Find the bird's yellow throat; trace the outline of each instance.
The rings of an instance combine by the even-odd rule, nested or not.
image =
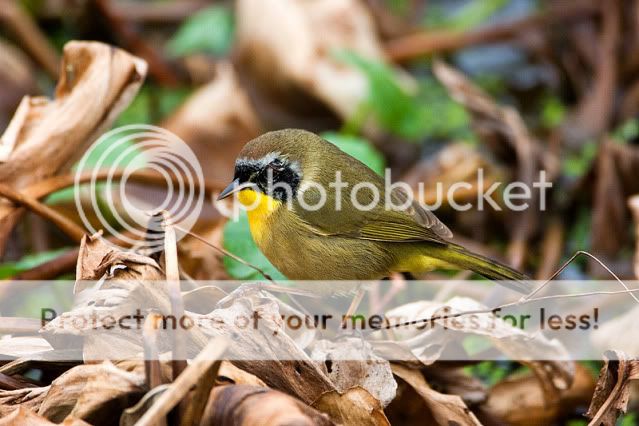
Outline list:
[[[247,212],[250,229],[254,240],[259,244],[265,235],[268,217],[282,205],[281,201],[275,199],[263,193],[246,188],[238,193],[238,200],[247,208]]]

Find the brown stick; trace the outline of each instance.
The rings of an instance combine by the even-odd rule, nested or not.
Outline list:
[[[223,338],[215,338],[209,342],[206,346],[187,368],[167,389],[146,412],[137,423],[138,426],[148,426],[153,425],[164,418],[186,395],[190,390],[198,381],[200,377],[210,371],[211,367],[220,357],[224,352],[227,346],[227,341]]]
[[[557,218],[553,218],[546,230],[542,244],[541,253],[541,263],[535,275],[535,279],[542,280],[551,275],[558,267],[563,252],[564,242],[564,227],[562,222]]]
[[[158,343],[158,330],[161,319],[161,315],[152,312],[147,318],[144,324],[143,331],[143,338],[145,373],[145,378],[147,386],[150,390],[162,384],[161,365],[159,360]]]
[[[417,57],[442,52],[451,51],[474,45],[498,42],[511,39],[527,31],[544,27],[551,24],[572,19],[577,19],[596,14],[600,10],[597,2],[593,0],[564,2],[561,6],[553,6],[547,11],[515,21],[468,32],[448,31],[431,31],[421,32],[389,41],[385,47],[387,57],[393,61],[404,61]]]
[[[40,199],[65,188],[75,185],[76,181],[76,176],[72,174],[57,176],[41,181],[26,188],[24,193],[34,198]],[[167,182],[165,176],[151,171],[138,170],[131,173],[127,178],[132,182],[157,186],[165,186]],[[124,177],[125,170],[101,170],[82,173],[77,179],[77,183],[86,183],[92,181],[105,181],[110,175],[112,179],[117,181]],[[220,191],[225,187],[225,183],[205,180],[203,190],[208,196]],[[171,181],[174,185],[178,185],[180,181],[180,176],[169,175]],[[200,190],[198,182],[194,180],[195,189]]]
[[[43,204],[36,199],[25,195],[4,184],[0,184],[0,196],[4,197],[15,203],[28,209],[53,223],[72,239],[76,242],[80,242],[85,233],[84,229],[64,216],[47,206]]]

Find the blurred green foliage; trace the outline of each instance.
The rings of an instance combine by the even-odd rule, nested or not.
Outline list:
[[[176,33],[169,41],[166,46],[167,51],[171,57],[179,57],[197,53],[205,53],[220,56],[227,54],[231,47],[233,42],[235,30],[235,25],[233,13],[229,7],[222,5],[215,5],[202,10],[197,13],[185,21],[180,27]]]
[[[557,96],[552,95],[548,95],[543,98],[541,107],[540,120],[541,126],[547,129],[552,129],[560,125],[563,121],[566,115],[566,107]]]
[[[596,156],[598,148],[598,144],[594,141],[588,141],[582,145],[578,152],[569,154],[567,155],[562,164],[562,170],[564,174],[569,177],[579,177],[584,175],[590,168]]]
[[[349,51],[334,52],[338,59],[361,70],[367,77],[369,84],[369,94],[367,99],[364,103],[364,110],[369,111],[373,114],[380,126],[394,135],[413,141],[418,142],[427,137],[459,137],[463,135],[468,136],[468,128],[469,118],[464,108],[452,100],[445,89],[434,78],[424,78],[419,80],[416,93],[410,94],[399,83],[398,77],[394,70],[385,64],[369,60]],[[357,120],[363,124],[363,120],[358,117]]]
[[[6,279],[16,274],[33,268],[41,264],[51,260],[60,255],[66,249],[58,249],[24,256],[20,260],[12,262],[3,262],[0,266],[0,279]]]
[[[624,122],[620,125],[613,131],[612,138],[616,141],[620,143],[626,143],[639,137],[639,119],[634,118]]]
[[[476,27],[508,4],[510,0],[474,0],[464,5],[456,10],[452,13],[450,13],[442,7],[438,5],[432,5],[429,9],[424,20],[424,25],[429,28],[434,29],[444,29],[456,31],[465,31]]]

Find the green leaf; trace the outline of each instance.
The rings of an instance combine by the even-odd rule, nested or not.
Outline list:
[[[16,274],[33,268],[39,265],[55,258],[65,251],[63,247],[62,249],[53,250],[25,256],[19,260],[11,262],[5,262],[0,265],[0,279],[5,279]]]
[[[543,101],[541,116],[541,125],[548,129],[554,128],[561,124],[566,114],[566,107],[557,96],[549,95]]]
[[[639,137],[639,120],[635,118],[628,120],[624,122],[615,129],[612,136],[614,140],[620,143],[626,143],[630,141]]]
[[[371,112],[380,126],[392,133],[408,140],[419,141],[424,137],[451,136],[456,132],[465,129],[467,134],[469,120],[464,108],[453,101],[443,87],[433,79],[420,80],[419,94],[413,95],[405,92],[403,88],[398,84],[394,70],[385,64],[369,60],[349,51],[335,52],[336,58],[362,71],[367,77],[369,84],[369,94],[364,106],[361,110]],[[357,122],[364,123],[361,117],[356,117]]]
[[[229,51],[233,41],[235,26],[233,15],[231,11],[228,7],[218,5],[204,9],[185,21],[174,36],[170,39],[166,47],[169,54],[173,57],[177,57],[184,56],[195,53],[208,53],[220,56],[225,55]]]
[[[572,154],[565,158],[562,164],[563,173],[567,176],[572,177],[579,177],[584,175],[590,168],[596,156],[597,150],[597,144],[593,141],[589,141],[583,145],[579,153]]]
[[[228,251],[241,258],[247,262],[260,268],[271,276],[274,280],[287,280],[268,260],[259,249],[253,240],[250,232],[246,210],[241,210],[238,220],[230,220],[225,224],[223,236],[224,244],[224,248]],[[241,263],[225,255],[223,260],[226,271],[232,277],[238,280],[262,280],[265,278],[261,274],[252,268]]]
[[[343,151],[365,164],[378,174],[383,176],[385,165],[385,158],[368,140],[356,136],[348,135],[332,132],[324,132],[321,136],[338,147]]]
[[[637,424],[637,414],[632,412],[621,416],[618,422],[618,426],[636,426]]]
[[[353,52],[342,51],[335,53],[338,59],[361,70],[366,76],[369,82],[369,96],[368,101],[380,125],[391,132],[408,139],[418,139],[424,132],[425,128],[424,121],[425,110],[417,103],[415,98],[405,92],[398,84],[393,70],[383,63],[367,60]]]

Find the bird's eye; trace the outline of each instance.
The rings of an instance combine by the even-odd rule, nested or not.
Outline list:
[[[284,169],[284,165],[282,161],[279,159],[273,159],[268,165],[268,167],[274,170],[279,171],[283,170]]]

